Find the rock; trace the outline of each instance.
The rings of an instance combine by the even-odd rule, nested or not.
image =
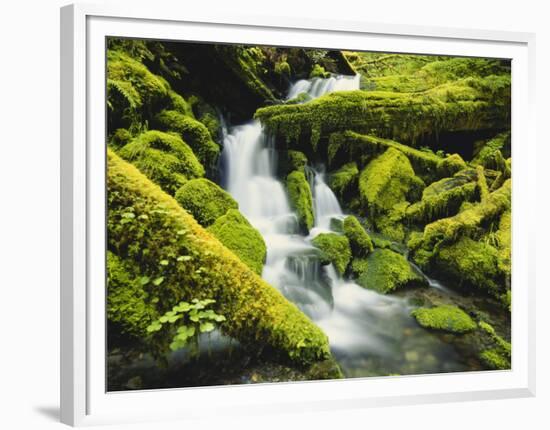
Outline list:
[[[308,231],[313,227],[314,223],[313,200],[309,183],[302,171],[295,170],[288,175],[286,181],[289,199],[292,207],[295,211],[297,215],[299,224],[303,230]]]
[[[334,233],[321,233],[313,239],[312,243],[323,252],[325,258],[333,264],[336,270],[340,275],[344,275],[351,258],[351,252],[349,240],[345,236]]]
[[[411,314],[421,326],[426,328],[445,331],[459,334],[468,332],[476,329],[477,325],[470,317],[470,316],[456,306],[448,305],[442,305],[431,308],[421,308],[414,310]]]

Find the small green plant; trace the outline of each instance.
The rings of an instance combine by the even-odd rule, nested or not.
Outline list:
[[[212,299],[193,299],[191,303],[183,301],[178,304],[159,318],[151,323],[146,330],[151,335],[162,330],[169,330],[173,335],[170,345],[170,350],[175,351],[185,347],[192,340],[195,347],[195,352],[198,352],[198,340],[200,333],[208,333],[213,331],[218,323],[225,321],[227,319],[222,315],[218,314],[211,309],[206,309],[216,301]]]

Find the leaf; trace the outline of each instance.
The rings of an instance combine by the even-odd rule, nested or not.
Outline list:
[[[178,312],[185,312],[189,311],[192,307],[189,303],[185,302],[180,302],[179,304],[173,307],[173,311]]]
[[[135,218],[135,214],[131,212],[127,212],[120,215],[124,218],[131,219]]]
[[[155,321],[149,325],[146,329],[146,330],[148,333],[152,333],[158,331],[162,328],[162,324],[158,321]]]
[[[161,323],[165,323],[168,322],[168,316],[164,315],[165,316],[161,316],[159,319],[159,320]]]
[[[149,283],[150,282],[150,278],[148,276],[144,276],[140,278],[140,281],[139,279],[141,285],[143,286]]]
[[[156,278],[153,282],[153,283],[155,286],[159,286],[164,280],[164,277],[160,277]]]
[[[167,266],[169,263],[169,261],[165,259],[164,259],[160,261],[160,265],[165,266]]]
[[[201,333],[210,332],[214,330],[215,326],[210,322],[204,322],[200,324],[200,329]]]
[[[177,257],[177,261],[179,262],[184,261],[189,261],[193,258],[192,257],[187,255],[185,256],[181,256]]]
[[[178,320],[182,318],[182,315],[173,315],[168,317],[168,321],[169,323],[173,323]]]
[[[175,233],[178,235],[184,235],[188,232],[187,231],[182,229],[183,230],[179,230]]]

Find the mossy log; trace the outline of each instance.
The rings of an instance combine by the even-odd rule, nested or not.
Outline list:
[[[365,133],[374,131],[376,135],[408,143],[414,143],[418,138],[444,132],[491,130],[507,129],[510,125],[510,75],[501,75],[478,78],[472,77],[441,85],[421,93],[404,93],[381,91],[348,91],[332,93],[305,104],[272,106],[259,109],[255,115],[270,133],[283,138],[288,142],[308,138],[314,151],[321,136],[327,136],[332,132],[350,130]]]
[[[128,274],[128,279],[140,279],[144,293],[143,301],[161,315],[182,300],[209,298],[216,300],[215,311],[228,319],[220,325],[223,333],[238,339],[242,344],[257,348],[267,347],[276,353],[296,363],[309,364],[331,358],[326,335],[316,326],[293,304],[246,266],[236,255],[221,244],[216,238],[201,227],[177,202],[132,166],[108,149],[107,185],[108,189],[108,250],[122,261],[132,262],[134,266],[124,269],[136,271]],[[133,326],[132,320],[120,309],[111,309],[121,323]],[[113,288],[125,288],[125,282],[108,285],[110,295]],[[136,326],[137,331],[143,341],[147,342],[147,334]]]

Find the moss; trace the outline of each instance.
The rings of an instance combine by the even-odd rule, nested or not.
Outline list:
[[[501,151],[501,150],[505,145],[509,145],[510,139],[510,132],[505,132],[488,141],[484,142],[482,146],[470,163],[473,165],[479,165],[489,169],[497,170],[502,172],[506,170],[506,161]]]
[[[178,133],[181,137],[193,150],[197,157],[205,167],[212,168],[216,164],[220,151],[219,146],[213,141],[207,128],[205,125],[191,117],[174,110],[164,110],[155,116],[153,124],[157,128],[163,131],[172,131]]]
[[[133,164],[152,180],[158,184],[167,192],[171,194],[175,193],[187,180],[204,176],[204,168],[195,156],[191,148],[176,135],[157,131],[149,131],[141,134],[123,147],[119,152],[122,157]]]
[[[506,370],[511,368],[511,344],[498,335],[491,325],[483,321],[482,320],[479,324],[480,329],[488,335],[492,344],[489,348],[481,351],[480,356],[481,361],[487,366],[492,369],[499,370]]]
[[[509,126],[510,116],[510,75],[467,78],[441,85],[420,93],[403,93],[384,91],[345,91],[331,93],[305,104],[271,106],[259,109],[255,115],[269,132],[290,141],[308,137],[314,150],[321,136],[326,136],[333,132],[348,130],[359,132],[367,132],[404,142],[414,142],[422,136],[436,134],[442,131],[450,132],[505,128]]]
[[[403,153],[409,160],[414,170],[423,174],[423,179],[430,180],[435,177],[437,165],[443,160],[434,153],[413,148],[395,141],[370,135],[363,135],[350,131],[334,133],[330,136],[328,150],[328,160],[330,165],[339,165],[343,162],[357,162],[359,166],[364,166],[373,158],[381,154],[390,148],[396,149]]]
[[[291,68],[288,62],[286,61],[280,61],[275,64],[274,68],[274,72],[279,75],[286,77],[290,77],[291,73]]]
[[[438,254],[435,258],[434,264],[437,271],[443,274],[450,279],[457,281],[459,286],[462,285],[470,286],[482,291],[490,293],[498,297],[502,293],[503,283],[502,274],[498,267],[498,254],[495,248],[483,242],[473,240],[467,237],[463,237],[458,241],[451,245],[446,245],[441,247]]]
[[[226,214],[229,209],[238,209],[238,203],[232,198],[230,194],[213,182],[204,178],[189,180],[176,192],[175,197],[176,201],[194,217],[202,226],[207,227],[214,223],[220,217]]]
[[[508,210],[502,214],[499,223],[498,231],[496,232],[497,246],[499,259],[498,263],[500,270],[506,274],[507,278],[511,278],[511,232],[512,234],[511,225],[511,211]]]
[[[289,171],[295,171],[293,170],[303,171],[306,166],[308,162],[307,158],[303,152],[292,150],[287,151]]]
[[[344,233],[348,239],[354,256],[365,256],[373,251],[373,244],[371,238],[360,223],[355,216],[349,216],[345,218],[343,225]]]
[[[143,287],[160,313],[170,309],[181,300],[210,298],[216,300],[214,312],[225,316],[227,320],[221,324],[221,330],[227,335],[236,338],[243,344],[256,349],[269,348],[277,355],[297,363],[309,364],[330,358],[327,336],[316,326],[294,305],[252,271],[232,252],[225,247],[211,234],[198,225],[194,219],[172,198],[130,164],[125,162],[108,149],[107,185],[108,189],[108,250],[124,261],[131,261],[139,271],[133,277],[147,277],[155,281],[146,283]],[[148,338],[145,333],[141,333],[145,342]],[[158,263],[167,260],[167,265]]]
[[[345,236],[334,233],[321,233],[313,239],[312,243],[323,252],[325,258],[333,264],[336,270],[340,275],[344,275],[351,258],[351,252],[350,243],[347,237]]]
[[[406,218],[411,222],[428,223],[440,218],[452,216],[458,213],[463,203],[476,200],[478,196],[478,184],[471,180],[474,178],[468,174],[462,173],[463,169],[452,178],[445,178],[431,184],[423,190],[422,200],[406,208]]]
[[[237,209],[230,209],[227,213],[216,220],[208,229],[223,244],[232,251],[249,267],[258,274],[261,275],[266,256],[266,245],[261,235]]]
[[[467,165],[459,154],[452,154],[443,159],[438,162],[436,167],[437,173],[441,178],[453,176],[454,175],[467,167]]]
[[[369,163],[367,167],[361,172],[359,180],[359,189],[364,207],[371,211],[372,215],[385,212],[393,208],[393,206],[405,200],[412,189],[422,187],[422,182],[416,177],[411,165],[407,158],[399,151],[390,147],[387,151]]]
[[[463,210],[453,217],[441,219],[427,225],[424,230],[423,239],[415,244],[417,246],[412,249],[414,258],[419,264],[423,265],[426,261],[419,261],[416,254],[420,249],[423,254],[429,253],[435,256],[433,249],[437,250],[439,246],[457,241],[461,236],[479,236],[479,231],[485,226],[498,219],[500,215],[511,207],[511,180],[507,180],[501,188],[489,194],[486,200]]]
[[[421,326],[426,328],[446,331],[459,334],[469,332],[475,329],[477,325],[470,317],[470,316],[458,307],[449,305],[443,305],[432,308],[421,308],[414,310],[411,314]]]
[[[358,284],[362,286],[379,292],[385,294],[407,286],[419,286],[425,283],[424,279],[417,273],[413,269],[407,260],[401,255],[389,249],[377,249],[367,257],[366,264],[367,268],[357,280]]]
[[[139,130],[141,123],[151,117],[151,113],[160,106],[164,106],[169,100],[168,96],[169,86],[165,80],[153,74],[139,61],[117,50],[108,50],[107,55],[107,106],[109,110],[110,126],[127,128],[133,131]]]
[[[179,113],[193,118],[194,114],[192,108],[188,102],[181,95],[170,89],[168,92],[168,96],[170,100],[170,108],[175,111]]]
[[[327,72],[321,65],[317,64],[315,64],[312,69],[309,76],[310,79],[317,78],[326,78],[330,77],[330,73]]]
[[[358,182],[359,172],[356,162],[352,162],[342,166],[341,168],[331,173],[329,177],[329,182],[331,190],[341,199],[345,199],[356,192]]]
[[[109,143],[113,148],[118,149],[122,147],[131,141],[133,137],[131,133],[126,129],[122,128],[120,128],[115,131],[111,137]]]
[[[121,333],[133,336],[138,337],[144,333],[148,325],[158,317],[158,313],[152,298],[144,289],[143,280],[132,276],[131,272],[137,270],[128,270],[125,266],[129,265],[130,261],[125,263],[118,257],[111,252],[107,252],[107,317],[110,323],[117,325]]]
[[[296,170],[292,172],[287,176],[286,183],[291,206],[296,212],[301,228],[308,231],[313,227],[314,223],[313,201],[310,187],[304,173]]]

